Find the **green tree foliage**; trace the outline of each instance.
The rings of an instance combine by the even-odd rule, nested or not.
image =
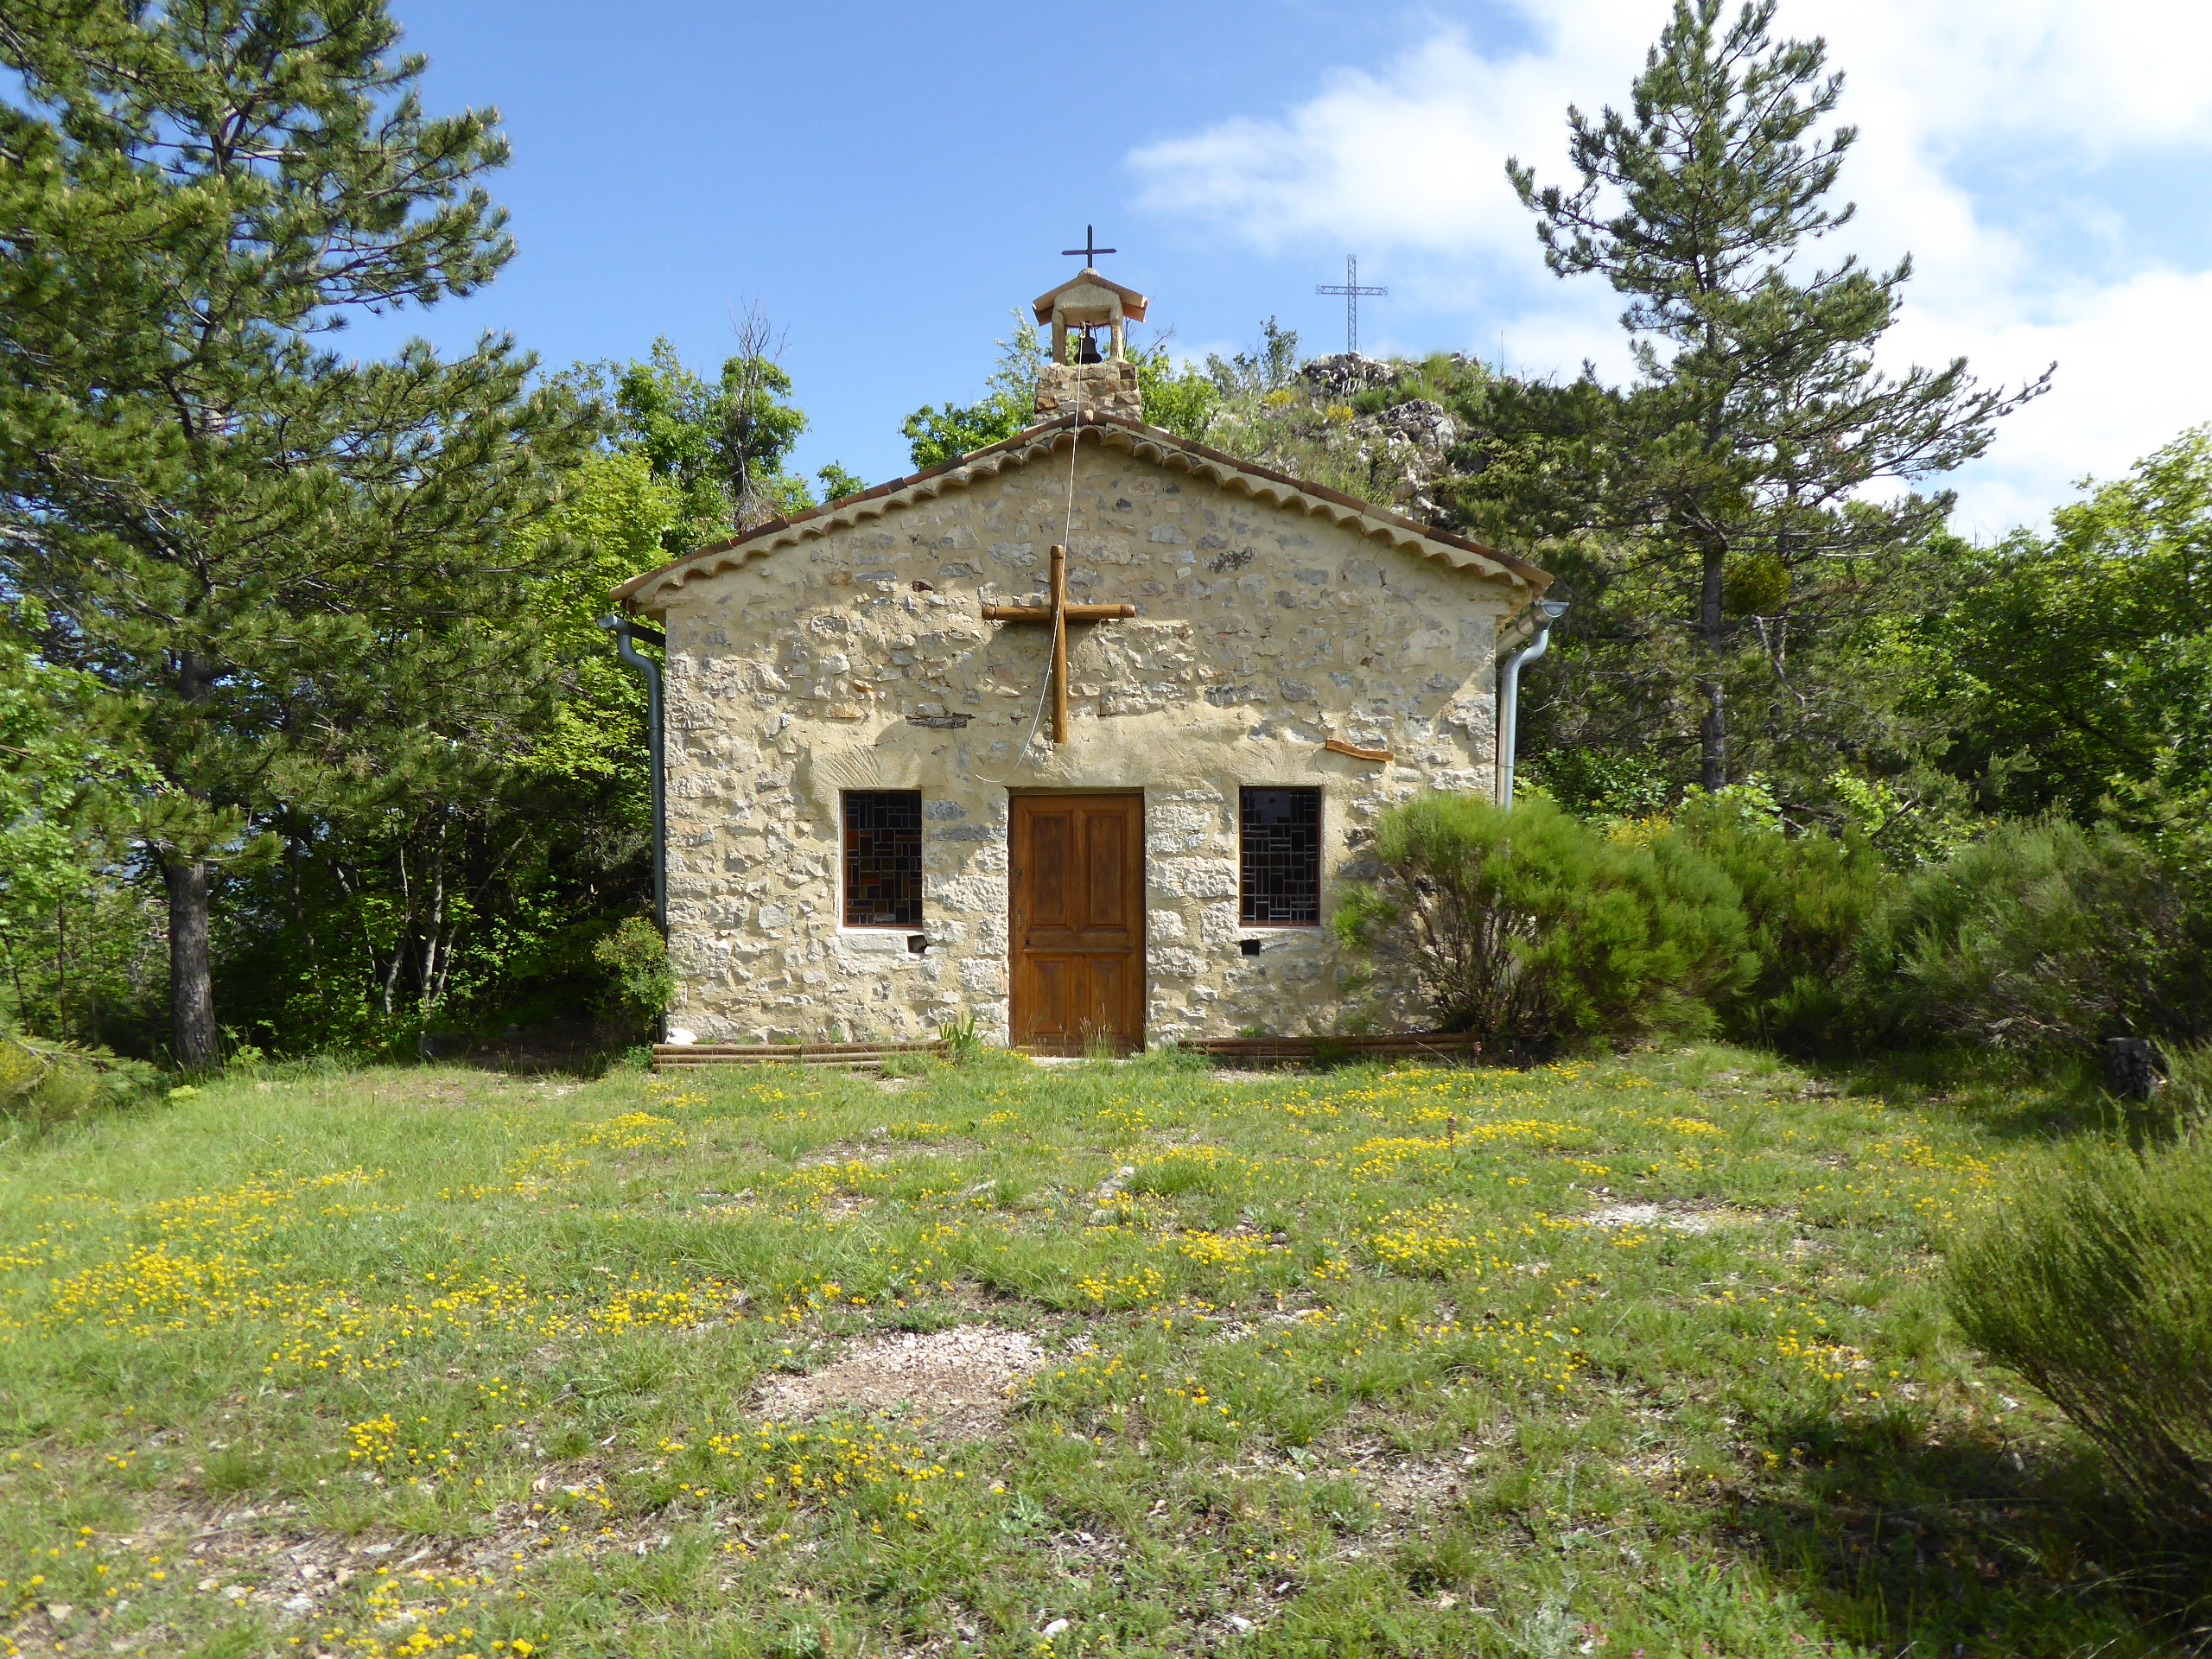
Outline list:
[[[557,511],[521,533],[575,550],[554,573],[513,590],[511,624],[539,641],[539,669],[557,696],[547,723],[471,775],[467,790],[423,789],[360,810],[297,811],[273,822],[284,855],[232,878],[217,940],[218,980],[227,1020],[243,1037],[270,1051],[386,1050],[448,1033],[567,1018],[601,1002],[606,971],[594,956],[599,940],[649,896],[651,825],[644,694],[597,625],[613,586],[662,560],[664,535],[682,522],[685,502],[677,483],[657,478],[645,454],[620,448],[593,454],[569,474]]]
[[[0,1015],[0,1125],[10,1140],[24,1131],[35,1132],[129,1107],[150,1097],[158,1077],[153,1067],[143,1062],[118,1058],[105,1049],[27,1036],[5,1017]]]
[[[2138,463],[2127,478],[2089,489],[2083,499],[2056,512],[2048,537],[2019,531],[1989,549],[1957,549],[1958,577],[1950,603],[1925,620],[1898,629],[1897,654],[1923,708],[1950,726],[1946,766],[1977,787],[1986,807],[2024,814],[2056,807],[2087,820],[2116,787],[2125,796],[2152,785],[2202,805],[2212,785],[2212,429],[2197,428]]]
[[[1175,359],[1166,340],[1155,340],[1147,346],[1128,353],[1136,369],[1145,422],[1193,441],[1205,439],[1222,397],[1217,385],[1210,373],[1188,362]]]
[[[681,517],[664,535],[664,550],[671,558],[708,541],[813,505],[806,482],[785,470],[791,450],[808,425],[804,414],[789,402],[794,383],[776,360],[782,342],[756,308],[739,326],[740,350],[724,361],[718,378],[711,383],[686,366],[666,338],[656,340],[648,359],[626,365],[616,378],[614,397],[624,444],[647,457],[654,477],[675,486],[682,503]]]
[[[1027,424],[1033,410],[1033,396],[1027,410],[994,394],[971,405],[924,406],[905,418],[900,433],[909,441],[910,456],[916,471],[925,470],[945,464],[1011,436]]]
[[[817,470],[817,477],[822,486],[823,501],[826,504],[834,503],[863,493],[868,487],[861,478],[851,473],[841,464],[833,461]]]
[[[467,775],[542,719],[546,703],[528,635],[494,625],[518,582],[558,564],[560,549],[513,534],[550,499],[550,467],[585,435],[566,397],[524,390],[531,363],[498,339],[452,362],[415,343],[387,362],[353,362],[315,343],[351,310],[426,303],[480,288],[512,252],[501,215],[475,181],[506,155],[490,112],[426,118],[414,91],[423,60],[390,55],[397,31],[378,3],[208,0],[154,10],[90,3],[0,7],[0,60],[17,79],[0,128],[0,579],[41,609],[44,659],[92,674],[139,711],[139,747],[159,779],[138,830],[168,889],[173,1055],[195,1069],[219,1056],[208,944],[211,880],[300,804],[462,791]]]
[[[677,985],[664,940],[657,926],[646,918],[633,916],[626,918],[594,945],[594,959],[607,973],[606,1003],[607,1014],[633,1034],[649,1040],[658,1037],[658,1021],[675,998]]]
[[[1836,106],[1842,77],[1826,73],[1823,43],[1770,38],[1775,0],[1751,0],[1724,29],[1721,0],[1678,0],[1624,111],[1568,112],[1573,188],[1544,187],[1516,160],[1507,168],[1558,276],[1600,275],[1629,300],[1621,321],[1634,340],[1639,382],[1618,395],[1590,385],[1516,396],[1497,410],[1510,455],[1466,493],[1497,506],[1537,505],[1535,528],[1586,536],[1571,574],[1581,606],[1554,654],[1567,674],[1579,657],[1627,657],[1605,668],[1648,726],[1643,741],[1679,749],[1685,718],[1695,717],[1696,780],[1715,791],[1750,764],[1774,771],[1774,753],[1815,752],[1792,769],[1818,776],[1862,736],[1856,653],[1847,637],[1904,577],[1904,554],[1942,524],[1951,498],[1871,488],[1923,481],[1983,452],[1996,421],[2044,384],[2012,394],[1976,387],[1962,359],[1891,378],[1874,368],[1874,351],[1896,319],[1911,264],[1872,272],[1848,257],[1828,268],[1809,263],[1815,244],[1852,216],[1827,204],[1855,130],[1814,131]],[[1730,744],[1747,727],[1756,741],[1748,757]]]
[[[132,820],[137,801],[156,781],[137,759],[130,710],[88,675],[43,663],[16,631],[0,624],[0,1016],[60,1038],[98,1039],[108,1030],[133,1024],[163,963],[158,919],[134,877],[138,863],[112,827]]]
[[[985,396],[973,404],[925,405],[907,416],[901,427],[916,470],[932,468],[1010,437],[1034,422],[1037,379],[1050,354],[1028,315],[1016,309],[1012,337],[997,342],[1001,358],[987,380]],[[1215,376],[1174,359],[1164,335],[1142,346],[1130,344],[1127,353],[1136,368],[1147,421],[1186,437],[1203,438],[1222,392]]]
[[[1252,351],[1237,351],[1225,359],[1217,353],[1209,354],[1205,372],[1224,399],[1243,396],[1261,397],[1292,387],[1296,383],[1300,360],[1298,331],[1282,328],[1272,315],[1262,325],[1257,346]]]
[[[1656,1032],[1700,1032],[1713,1027],[1714,1004],[1732,998],[1757,973],[1738,893],[1725,873],[1681,836],[1608,837],[1538,797],[1508,812],[1468,796],[1427,795],[1387,813],[1378,826],[1374,854],[1383,872],[1375,882],[1350,890],[1333,920],[1340,938],[1383,967],[1409,974],[1445,1030],[1473,1030],[1509,1052],[1539,1052],[1630,1039]]]

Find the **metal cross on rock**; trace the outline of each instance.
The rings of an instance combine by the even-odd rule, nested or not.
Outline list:
[[[1086,269],[1095,265],[1095,259],[1098,255],[1116,253],[1118,250],[1111,247],[1099,248],[1095,245],[1095,227],[1086,225],[1086,245],[1079,249],[1070,249],[1062,251],[1063,257],[1083,257],[1085,260]]]
[[[1052,625],[1050,678],[1052,710],[1052,742],[1063,745],[1068,741],[1068,652],[1066,626],[1069,621],[1090,622],[1130,619],[1136,615],[1135,607],[1124,604],[1069,604],[1066,596],[1066,547],[1057,543],[1051,547],[1051,601],[1048,607],[983,605],[981,613],[985,620]]]
[[[1346,279],[1343,285],[1317,285],[1316,294],[1327,296],[1342,295],[1346,298],[1347,354],[1357,354],[1357,300],[1360,296],[1387,296],[1389,289],[1382,286],[1361,286],[1357,281],[1356,257],[1348,255],[1346,264]]]

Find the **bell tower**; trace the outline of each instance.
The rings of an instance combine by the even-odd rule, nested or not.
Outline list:
[[[1125,325],[1145,318],[1148,301],[1143,294],[1113,282],[1088,264],[1075,277],[1037,298],[1033,307],[1036,322],[1051,327],[1051,358],[1040,372],[1036,398],[1038,416],[1041,421],[1080,410],[1084,417],[1104,415],[1141,421],[1142,407],[1135,365],[1127,360]],[[1096,334],[1103,328],[1107,337],[1103,352]],[[1087,248],[1077,252],[1111,251]]]

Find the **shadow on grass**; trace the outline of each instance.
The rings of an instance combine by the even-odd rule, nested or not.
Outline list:
[[[426,1039],[419,1058],[512,1075],[572,1077],[582,1081],[595,1078],[629,1061],[642,1065],[649,1055],[649,1046],[639,1045],[593,1020],[563,1020],[512,1027],[497,1034],[461,1034]]]
[[[1741,1499],[1733,1522],[1745,1541],[1798,1585],[1843,1636],[1894,1654],[1980,1656],[2196,1651],[2212,1632],[2212,1539],[2184,1540],[2149,1533],[2106,1482],[2090,1451],[2026,1443],[1978,1426],[1933,1441],[1910,1414],[1902,1411],[1860,1423],[1816,1412],[1766,1425],[1766,1446],[1791,1474],[1780,1489]]]
[[[2129,1109],[2102,1089],[2094,1067],[2083,1059],[2007,1055],[1989,1051],[1954,1048],[1821,1058],[1802,1062],[1812,1074],[1842,1096],[1879,1099],[1890,1104],[1942,1110],[1968,1121],[2000,1141],[2059,1141],[2086,1135],[2107,1135],[2129,1130]]]

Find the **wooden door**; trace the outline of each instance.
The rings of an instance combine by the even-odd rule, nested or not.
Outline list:
[[[1013,1036],[1017,1046],[1057,1053],[1081,1053],[1101,1043],[1124,1052],[1142,1047],[1145,1004],[1143,805],[1141,792],[1092,795],[1016,796],[1011,802],[1010,858]]]

